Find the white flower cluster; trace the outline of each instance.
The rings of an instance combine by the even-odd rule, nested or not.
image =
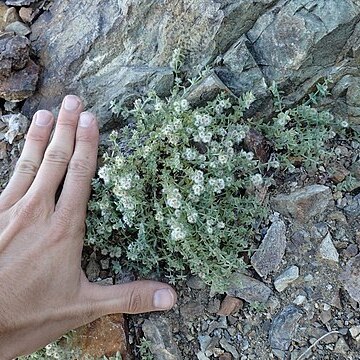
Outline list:
[[[187,215],[187,219],[190,224],[192,224],[196,223],[196,222],[198,218],[198,213],[194,210]]]
[[[213,135],[214,134],[210,131],[206,131],[206,129],[204,126],[200,126],[198,129],[198,133],[194,136],[194,141],[198,142],[209,143],[211,142]]]
[[[252,92],[247,92],[247,93],[243,95],[244,107],[247,109],[249,109],[251,104],[256,100],[256,99]]]
[[[277,117],[276,123],[281,127],[284,127],[291,119],[289,115],[288,116],[288,111],[284,112],[286,113],[279,113]]]
[[[250,151],[248,152],[247,152],[243,150],[240,151],[240,156],[244,157],[245,158],[247,159],[245,160],[252,161],[254,158],[254,153]]]
[[[214,193],[221,193],[221,192],[225,187],[225,183],[224,179],[220,179],[222,178],[218,179],[209,179],[209,182],[208,182]]]
[[[191,148],[185,148],[183,154],[183,156],[186,160],[190,161],[195,160],[198,154],[197,151]]]
[[[197,184],[203,184],[204,180],[204,175],[203,171],[199,170],[195,170],[191,176],[191,180]]]
[[[262,185],[263,183],[263,178],[261,174],[257,173],[257,174],[252,175],[250,179],[251,179],[251,181],[255,187],[258,187]]]
[[[192,190],[194,194],[194,195],[198,196],[202,194],[205,189],[203,185],[199,184],[195,184],[192,186]]]
[[[189,108],[189,104],[187,100],[186,99],[182,99],[182,100],[174,102],[174,109],[176,113],[180,113],[188,110]]]
[[[106,186],[110,181],[111,177],[110,168],[106,165],[100,168],[99,167],[98,174],[99,178],[101,178],[104,182]]]
[[[181,203],[182,197],[180,192],[178,188],[174,188],[169,191],[165,191],[167,196],[166,203],[168,206],[174,209],[178,209],[181,207],[182,201]]]
[[[221,114],[222,113],[224,109],[228,109],[231,108],[231,104],[229,100],[230,99],[222,99],[217,103],[215,107],[215,111],[219,114]]]
[[[196,127],[206,127],[211,125],[213,120],[211,116],[207,114],[197,114],[193,117],[195,118],[194,123]]]

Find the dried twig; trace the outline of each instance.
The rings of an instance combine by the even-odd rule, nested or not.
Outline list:
[[[318,339],[307,349],[295,360],[302,360],[307,353],[313,348],[322,340],[326,337],[333,334],[339,334],[339,331],[330,331],[322,336]]]

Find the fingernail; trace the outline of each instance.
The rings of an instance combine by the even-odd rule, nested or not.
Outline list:
[[[35,123],[38,126],[45,126],[49,125],[53,117],[52,114],[47,111],[43,110],[41,110],[37,112],[34,117]]]
[[[172,308],[174,304],[174,297],[172,293],[169,289],[160,289],[155,292],[153,299],[153,303],[154,307],[160,310],[166,310]]]
[[[75,111],[80,106],[80,102],[78,98],[76,96],[72,95],[67,95],[64,99],[64,108],[69,111]]]
[[[84,127],[89,127],[92,122],[94,118],[92,114],[88,112],[84,112],[80,114],[79,125],[79,126]]]

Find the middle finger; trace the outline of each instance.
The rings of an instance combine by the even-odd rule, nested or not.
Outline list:
[[[54,135],[46,151],[38,172],[32,185],[29,190],[30,192],[34,191],[37,192],[41,191],[45,195],[55,199],[56,192],[66,172],[68,164],[74,151],[74,147],[75,137],[79,116],[83,109],[83,105],[80,99],[72,94],[65,97],[60,110],[55,130]]]

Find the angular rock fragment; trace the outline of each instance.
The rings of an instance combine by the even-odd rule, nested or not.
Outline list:
[[[20,21],[16,21],[11,23],[5,27],[5,31],[9,32],[13,32],[16,34],[21,36],[25,36],[31,33],[31,30],[29,26],[25,24]]]
[[[16,137],[16,136],[25,134],[27,130],[29,123],[28,119],[23,115],[19,113],[18,113],[16,114],[2,115],[1,119],[3,123],[7,124],[7,131],[5,134],[4,139],[11,145]]]
[[[14,72],[9,76],[0,81],[0,97],[8,101],[15,101],[15,102],[24,100],[29,97],[34,93],[36,89],[36,85],[38,81],[40,69],[32,60],[29,60],[26,67],[24,69]]]
[[[15,35],[11,33],[4,33],[0,35],[0,79],[6,77],[10,76],[11,72],[14,71],[23,69],[27,64],[29,60],[30,44],[29,40],[25,37]]]
[[[5,18],[7,13],[9,9],[3,2],[0,2],[0,31],[3,31],[7,23],[6,22],[6,18]]]
[[[231,95],[231,92],[225,85],[218,77],[214,71],[209,74],[203,79],[198,83],[188,89],[188,93],[185,96],[186,98],[192,106],[198,106],[203,104],[213,99],[222,92],[224,92]]]
[[[27,6],[35,2],[37,0],[7,0],[5,1],[6,5],[15,6]]]
[[[339,262],[339,255],[332,241],[332,239],[330,233],[328,233],[322,241],[319,248],[319,252],[321,257],[325,260],[336,262]]]
[[[286,227],[285,223],[281,220],[277,219],[270,227],[265,236],[261,244],[254,254],[251,258],[251,263],[254,268],[259,275],[263,277],[267,276],[271,272],[275,270],[280,264],[285,252],[286,244]]]
[[[246,301],[250,303],[256,302],[265,303],[273,291],[260,281],[241,273],[234,273],[231,277],[230,284],[226,290],[226,293],[231,296],[237,297]]]
[[[323,213],[329,203],[333,199],[330,188],[322,185],[311,185],[295,191],[289,194],[280,194],[273,198],[271,202],[274,209],[284,215],[300,222],[306,222]]]
[[[299,269],[298,267],[294,265],[289,268],[283,272],[280,276],[277,277],[274,283],[275,288],[278,292],[282,292],[283,291],[293,282],[299,277]]]
[[[145,320],[142,326],[145,338],[150,342],[150,350],[153,355],[155,360],[181,360],[181,354],[173,337],[170,325],[166,319],[161,317],[157,318],[151,317]]]
[[[269,337],[271,348],[275,350],[287,351],[291,343],[295,336],[299,321],[303,315],[302,311],[298,307],[291,305],[289,305],[282,310],[273,320],[269,333]]]
[[[340,276],[340,280],[341,280],[344,287],[347,291],[352,299],[360,303],[360,255],[357,256],[350,260],[347,265],[344,273]]]
[[[227,295],[226,296],[222,302],[219,310],[216,315],[224,316],[228,316],[242,308],[243,304],[243,300]]]

